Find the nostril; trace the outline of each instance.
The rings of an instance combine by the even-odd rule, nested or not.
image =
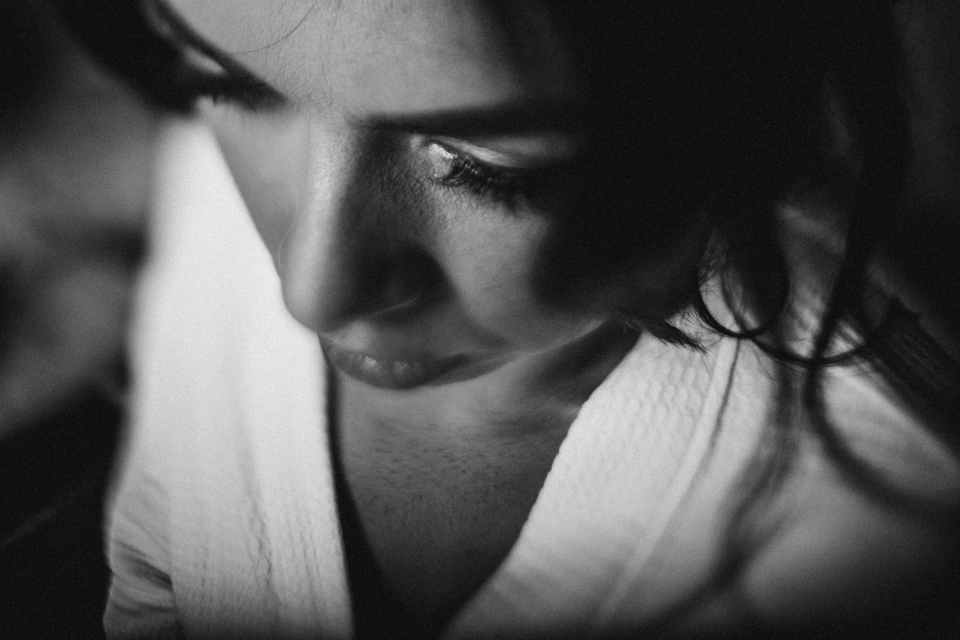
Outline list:
[[[381,288],[377,300],[376,314],[403,310],[417,305],[421,297],[421,290],[418,284],[409,280],[393,277],[389,277]]]
[[[429,306],[436,299],[443,288],[444,280],[440,267],[428,255],[418,252],[395,257],[386,264],[382,264],[375,276],[378,285],[375,289],[372,313],[376,315],[404,313]]]

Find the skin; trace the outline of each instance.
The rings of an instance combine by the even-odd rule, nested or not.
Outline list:
[[[549,24],[534,10],[516,10],[499,29],[472,3],[437,1],[378,2],[353,0],[337,3],[234,1],[227,10],[219,0],[174,0],[168,4],[193,30],[284,96],[286,104],[255,112],[233,103],[203,104],[240,191],[281,277],[285,304],[298,321],[315,332],[337,368],[337,421],[345,478],[377,563],[410,616],[429,622],[447,619],[499,565],[515,540],[563,438],[581,404],[636,340],[604,313],[556,309],[539,300],[533,286],[536,258],[553,225],[549,213],[523,199],[513,204],[442,181],[458,153],[507,170],[526,170],[573,159],[580,140],[575,132],[537,125],[520,130],[471,133],[417,124],[441,114],[561,111],[577,96],[577,81]],[[451,372],[396,390],[365,378],[342,363],[366,359],[415,364],[463,358]],[[509,44],[519,34],[524,38],[521,56]]]

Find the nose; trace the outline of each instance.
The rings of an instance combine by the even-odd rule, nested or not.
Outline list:
[[[285,304],[300,323],[318,333],[331,332],[359,319],[384,318],[410,312],[428,300],[428,294],[442,278],[417,232],[418,205],[396,176],[389,176],[391,163],[380,153],[362,148],[363,144],[331,140],[328,135],[313,141],[304,198],[286,233],[278,257]]]

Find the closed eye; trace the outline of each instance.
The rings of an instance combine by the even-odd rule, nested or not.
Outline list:
[[[145,0],[143,7],[147,21],[159,35],[175,46],[181,52],[181,60],[175,72],[174,82],[193,99],[209,98],[216,102],[232,103],[249,110],[269,109],[282,106],[289,101],[278,91],[257,77],[234,59],[198,34],[162,0]]]
[[[209,98],[215,103],[225,103],[234,104],[248,110],[267,110],[282,106],[288,102],[284,97],[269,86],[259,81],[236,77],[230,74],[212,74],[184,65],[179,72],[180,80],[185,88],[194,99]]]
[[[461,187],[478,196],[487,197],[512,207],[517,205],[527,181],[523,171],[496,167],[488,164],[438,142],[432,142],[444,162],[444,169],[433,178],[439,184],[451,187]]]

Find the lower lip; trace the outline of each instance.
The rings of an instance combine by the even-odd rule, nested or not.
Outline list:
[[[375,387],[396,390],[408,389],[429,384],[438,380],[466,363],[467,359],[462,356],[426,361],[404,361],[375,358],[361,353],[342,350],[332,345],[323,343],[324,350],[333,365],[346,375]]]

